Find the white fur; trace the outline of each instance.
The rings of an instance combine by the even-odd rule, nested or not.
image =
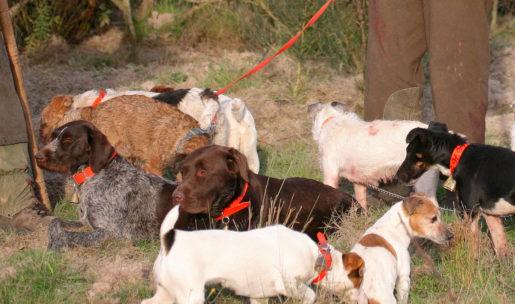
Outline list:
[[[369,298],[375,300],[382,304],[407,303],[408,299],[410,284],[410,255],[408,249],[412,238],[416,236],[429,238],[436,241],[441,242],[441,236],[436,236],[434,231],[428,229],[428,235],[420,235],[415,232],[410,225],[409,217],[403,210],[402,206],[403,202],[399,202],[394,205],[371,227],[363,235],[374,233],[384,238],[395,249],[396,257],[383,247],[366,247],[358,243],[353,247],[351,251],[359,255],[365,262],[366,267],[362,284],[359,293],[358,303],[368,303]],[[443,225],[440,221],[440,217],[438,212],[438,221],[433,225]],[[396,289],[397,300],[393,294]]]
[[[84,107],[88,107],[92,105],[99,95],[99,90],[90,90],[83,93],[74,96],[73,99],[72,109],[82,108]],[[101,101],[101,103],[113,98],[125,95],[141,95],[146,96],[151,98],[159,94],[155,92],[134,90],[121,91],[117,91],[112,89],[105,89],[106,93],[105,97]]]
[[[235,148],[245,155],[247,159],[249,167],[254,173],[259,173],[260,163],[257,151],[257,139],[258,137],[254,119],[251,113],[242,100],[237,98],[231,98],[224,95],[220,95],[219,98],[222,116],[224,118],[227,125],[225,128],[219,128],[219,132],[223,129],[228,130],[226,137],[215,134],[214,140],[215,144],[223,145]]]
[[[204,285],[219,284],[241,296],[250,297],[253,302],[259,299],[282,295],[296,298],[305,303],[314,303],[315,293],[308,285],[317,274],[314,269],[318,253],[317,245],[306,235],[279,225],[242,232],[218,230],[183,231],[175,229],[175,240],[167,255],[163,246],[165,234],[172,229],[178,217],[179,206],[175,206],[167,215],[161,227],[161,248],[154,265],[154,275],[157,286],[157,294],[141,303],[204,303]],[[326,278],[319,284],[335,292],[341,292],[353,286],[344,269],[341,253],[332,248],[333,266]]]
[[[247,157],[249,167],[253,172],[258,173],[260,164],[257,152],[257,133],[254,120],[250,112],[243,101],[237,98],[231,98],[225,95],[219,95],[219,101],[210,98],[206,99],[201,97],[204,89],[198,88],[191,88],[178,105],[178,109],[182,112],[191,116],[199,123],[200,128],[207,129],[218,112],[217,126],[213,140],[214,144],[236,148]],[[99,94],[98,90],[90,90],[73,97],[73,101],[72,109],[91,106]],[[116,91],[112,89],[106,89],[106,95],[101,102],[123,95],[143,95],[149,97],[153,97],[161,93],[145,91]]]
[[[363,121],[357,114],[339,109],[329,104],[320,104],[316,113],[312,130],[313,136],[318,145],[322,169],[324,177],[324,183],[337,189],[340,176],[355,184],[356,198],[362,207],[366,209],[366,189],[364,185],[372,185],[376,186],[381,182],[387,182],[393,179],[406,154],[406,135],[413,129],[418,127],[427,128],[426,124],[415,121],[395,121],[377,120],[370,122]],[[427,195],[435,198],[436,187],[438,180],[435,174],[431,173],[432,178],[424,179],[424,185],[419,186],[415,185],[416,192],[429,191],[435,191]],[[328,121],[328,117],[334,117]]]

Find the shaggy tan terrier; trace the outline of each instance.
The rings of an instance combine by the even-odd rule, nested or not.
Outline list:
[[[142,167],[145,171],[162,176],[165,169],[174,165],[177,154],[186,154],[209,143],[209,136],[202,135],[188,136],[189,131],[200,126],[193,118],[182,112],[176,107],[155,100],[151,98],[139,95],[124,95],[112,99],[99,105],[95,108],[89,107],[76,109],[72,109],[73,96],[57,96],[44,108],[41,116],[40,137],[41,143],[46,144],[51,137],[52,131],[70,121],[79,120],[85,120],[94,124],[109,140],[121,156]]]

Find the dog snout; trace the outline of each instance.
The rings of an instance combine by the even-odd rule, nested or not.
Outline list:
[[[181,191],[177,189],[178,190],[175,190],[172,196],[172,200],[174,204],[180,204],[184,202],[185,198],[185,194]]]

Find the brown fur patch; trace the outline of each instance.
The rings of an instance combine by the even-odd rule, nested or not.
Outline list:
[[[142,166],[144,170],[162,176],[164,169],[173,164],[177,153],[176,148],[179,142],[191,129],[199,127],[198,123],[191,117],[172,106],[141,95],[126,95],[114,98],[101,104],[95,109],[88,107],[79,109],[80,115],[76,117],[68,117],[70,112],[61,113],[66,107],[60,106],[59,101],[53,101],[43,110],[48,114],[42,117],[42,125],[45,124],[52,130],[72,120],[81,119],[91,122],[104,134],[120,155],[127,159],[137,159],[143,162]],[[198,136],[183,144],[190,151],[209,144],[208,137]],[[49,118],[60,117],[59,121]]]
[[[344,254],[342,258],[343,258],[343,262],[345,269],[348,273],[348,276],[355,288],[359,288],[361,286],[363,279],[363,274],[365,263],[363,259],[357,254],[353,252],[349,252],[351,253]]]
[[[150,91],[152,92],[159,93],[170,92],[174,92],[175,90],[174,88],[163,85],[157,85],[153,87],[152,87]]]
[[[438,214],[438,210],[431,200],[424,195],[419,193],[414,193],[404,200],[402,206],[403,206],[403,210],[409,217],[409,223],[412,229],[420,235],[424,235],[425,233],[423,228],[423,224],[424,220],[432,217]]]
[[[49,141],[52,131],[60,125],[59,123],[64,117],[66,113],[70,109],[73,102],[73,97],[69,95],[60,95],[52,98],[50,102],[43,110],[41,114],[41,119],[39,139],[41,143],[45,144]]]
[[[364,235],[362,238],[359,242],[362,246],[369,247],[382,247],[389,251],[396,259],[397,257],[395,250],[391,244],[385,239],[381,236],[373,233],[369,234]]]
[[[380,302],[372,298],[368,299],[368,304],[380,304]]]

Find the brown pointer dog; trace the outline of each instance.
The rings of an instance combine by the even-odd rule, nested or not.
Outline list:
[[[172,198],[174,204],[181,204],[184,211],[191,214],[202,214],[211,216],[214,222],[215,227],[221,228],[226,224],[231,230],[245,230],[276,222],[285,224],[299,231],[304,230],[311,238],[315,239],[316,232],[325,228],[325,224],[329,221],[334,211],[343,212],[349,209],[354,201],[350,195],[339,191],[314,180],[303,178],[288,178],[283,180],[256,174],[249,170],[245,156],[233,148],[214,145],[199,148],[187,156],[181,163],[180,173],[178,177],[179,185],[174,192]]]

